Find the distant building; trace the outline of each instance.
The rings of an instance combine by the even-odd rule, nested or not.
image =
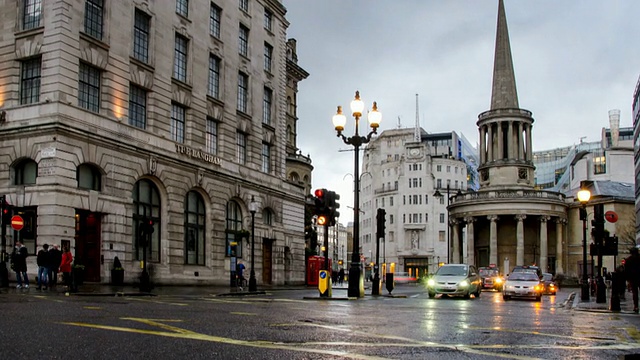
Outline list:
[[[634,162],[635,186],[635,194],[636,234],[636,242],[640,244],[640,75],[633,94],[632,109],[632,119],[634,132],[633,135]]]

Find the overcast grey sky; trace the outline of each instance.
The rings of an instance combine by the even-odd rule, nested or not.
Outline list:
[[[429,133],[455,131],[464,135],[474,144],[478,143],[477,114],[489,110],[490,102],[498,0],[284,0],[290,25],[287,37],[296,39],[299,64],[311,75],[299,84],[298,103],[298,146],[304,154],[310,154],[314,165],[312,189],[325,187],[341,194],[340,222],[344,224],[353,219],[353,211],[346,207],[353,205],[353,177],[354,157],[351,146],[346,145],[337,137],[331,121],[338,104],[347,110],[357,89],[368,108],[376,100],[383,117],[379,131],[398,127],[398,116],[403,127],[413,127],[416,117],[415,94],[419,94],[420,126]],[[599,141],[602,127],[608,127],[608,109],[621,109],[621,127],[632,127],[631,110],[633,92],[640,73],[640,1],[634,0],[505,0],[505,4],[520,107],[534,112],[533,151],[577,144],[584,135],[587,141]],[[353,136],[353,118],[349,115],[344,135]],[[361,122],[361,129],[368,130],[366,120]]]

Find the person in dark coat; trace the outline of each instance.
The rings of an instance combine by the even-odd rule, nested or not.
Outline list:
[[[625,259],[625,276],[628,283],[631,288],[634,306],[633,312],[637,313],[639,312],[638,305],[638,288],[640,285],[640,253],[638,247],[633,247],[630,251],[631,255]]]
[[[54,286],[57,284],[59,268],[61,264],[62,260],[62,253],[59,248],[59,246],[55,243],[49,251],[49,274],[50,286]]]
[[[17,284],[16,288],[19,289],[23,287],[23,280],[24,282],[24,288],[27,289],[29,288],[29,280],[27,274],[27,268],[26,259],[28,255],[28,251],[26,247],[20,241],[16,241],[14,250],[11,256],[12,267],[16,274]]]
[[[48,283],[50,282],[49,277],[49,271],[50,255],[48,251],[48,244],[44,244],[41,250],[37,254],[37,264],[38,268],[37,277],[37,289],[40,290],[43,286],[46,291]]]

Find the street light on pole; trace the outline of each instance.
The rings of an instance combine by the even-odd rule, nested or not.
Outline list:
[[[359,173],[359,149],[361,145],[369,142],[373,134],[377,134],[377,129],[381,120],[381,114],[377,109],[377,104],[375,101],[371,110],[368,115],[369,124],[372,129],[367,136],[360,136],[358,132],[358,127],[360,118],[364,109],[364,103],[361,101],[359,91],[356,91],[355,98],[350,105],[353,117],[355,118],[355,134],[350,137],[346,137],[342,134],[346,122],[346,118],[343,114],[341,105],[337,107],[337,113],[333,117],[333,124],[337,132],[337,136],[342,138],[343,142],[354,147],[354,215],[352,260],[349,272],[348,293],[349,297],[364,297],[363,280],[361,270],[359,247],[359,216],[360,212],[359,205],[360,178]]]
[[[587,213],[586,206],[589,200],[591,195],[590,191],[585,189],[581,189],[577,194],[578,199],[581,203],[580,214],[580,218],[583,222],[583,260],[582,275],[581,298],[582,301],[589,301],[590,296],[589,293],[589,287],[587,273]]]
[[[255,214],[257,210],[257,202],[256,204],[253,194],[251,200],[249,204],[249,210],[251,214],[251,267],[249,283],[249,292],[257,292],[257,287],[255,275]]]

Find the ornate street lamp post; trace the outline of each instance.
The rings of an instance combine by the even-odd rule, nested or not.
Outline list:
[[[249,284],[249,292],[257,292],[257,287],[255,275],[255,214],[257,210],[257,204],[255,200],[253,195],[249,204],[249,210],[251,214],[251,266]]]
[[[583,258],[581,296],[581,301],[589,301],[590,297],[587,270],[587,212],[586,207],[587,203],[590,199],[591,194],[589,190],[581,189],[577,194],[578,199],[581,203],[580,214],[580,218],[583,222]]]
[[[364,103],[361,101],[359,91],[356,91],[355,98],[350,105],[353,117],[355,118],[355,134],[350,137],[346,137],[342,134],[346,122],[346,118],[342,113],[342,106],[337,106],[337,114],[333,116],[333,124],[337,132],[337,136],[342,138],[343,142],[354,147],[354,207],[353,248],[351,266],[349,270],[348,287],[348,297],[364,297],[363,281],[361,269],[359,246],[359,216],[360,212],[359,205],[360,178],[359,173],[359,149],[361,145],[369,142],[373,134],[377,134],[377,129],[381,120],[382,115],[377,109],[377,103],[373,101],[373,106],[368,115],[369,124],[372,129],[366,137],[359,135],[358,128],[360,118],[364,109]]]

